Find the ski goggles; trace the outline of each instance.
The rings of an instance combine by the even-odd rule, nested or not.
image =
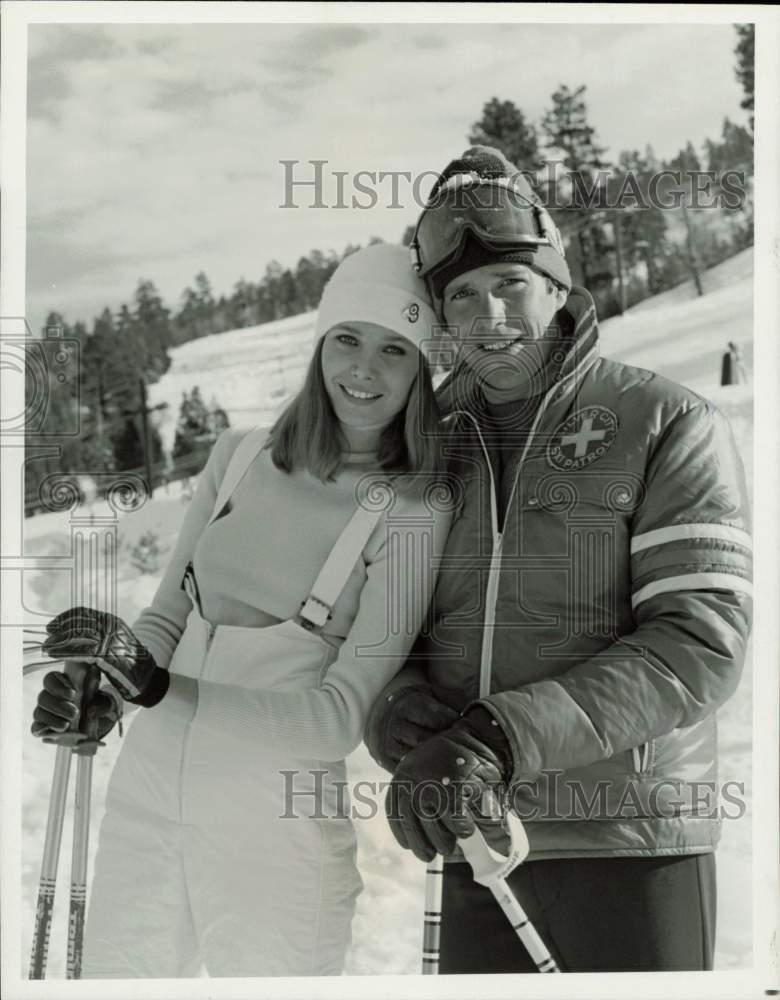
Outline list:
[[[412,267],[422,277],[428,277],[440,268],[456,258],[468,233],[472,233],[489,250],[532,249],[548,246],[564,257],[564,250],[560,235],[547,211],[540,205],[531,202],[526,194],[512,187],[506,179],[483,179],[466,175],[465,179],[457,178],[458,183],[445,185],[437,191],[419,218],[410,247]]]

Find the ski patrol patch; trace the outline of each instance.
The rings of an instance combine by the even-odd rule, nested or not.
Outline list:
[[[574,471],[587,467],[604,456],[614,442],[618,427],[617,415],[605,406],[593,405],[571,414],[555,431],[547,450],[548,462],[554,467],[563,471]]]

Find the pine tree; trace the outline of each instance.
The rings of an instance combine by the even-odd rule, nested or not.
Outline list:
[[[256,288],[251,282],[247,282],[242,276],[234,287],[233,299],[234,307],[242,317],[243,321],[240,325],[253,325],[257,322],[256,309]]]
[[[230,423],[228,415],[224,409],[219,405],[214,395],[212,395],[209,405],[208,414],[208,424],[210,432],[214,440],[226,429],[230,427]]]
[[[223,429],[230,426],[227,414],[213,398],[208,410],[203,401],[199,387],[195,385],[189,395],[185,392],[182,399],[177,425],[172,455],[181,469],[189,475],[199,472],[205,464],[212,446]]]
[[[202,432],[207,429],[207,421],[208,411],[203,401],[199,387],[197,385],[193,387],[190,397],[190,419],[199,429]]]
[[[669,165],[672,170],[680,172],[682,191],[681,204],[682,218],[685,229],[685,259],[698,296],[702,296],[704,291],[701,279],[701,270],[702,264],[696,223],[689,209],[692,199],[692,192],[695,182],[695,175],[701,171],[701,165],[697,152],[689,140],[684,150],[680,150],[677,156],[670,161]]]
[[[583,85],[572,91],[565,85],[561,85],[552,96],[553,107],[545,113],[542,122],[542,127],[547,139],[547,146],[560,150],[563,154],[563,164],[567,171],[572,172],[588,170],[592,173],[604,168],[609,164],[602,158],[606,149],[597,143],[595,129],[587,122],[587,107],[583,96],[587,87]]]
[[[25,438],[26,460],[24,468],[26,513],[48,508],[42,484],[48,476],[58,472],[81,471],[81,439],[63,437],[63,429],[73,426],[78,419],[79,373],[75,371],[61,383],[56,374],[66,374],[56,360],[63,343],[73,336],[73,332],[60,313],[50,312],[40,338],[27,344],[25,364]],[[58,337],[46,337],[46,331],[56,329],[60,332]]]
[[[720,208],[731,233],[732,248],[737,250],[753,244],[753,173],[754,155],[753,138],[749,130],[724,118],[720,142],[706,140],[707,168],[716,174],[715,186],[720,198]],[[740,196],[736,196],[733,188],[727,191],[720,182],[730,172],[737,172],[730,175],[732,183],[737,181],[742,189]]]
[[[317,266],[309,257],[301,257],[296,267],[294,278],[297,288],[299,301],[305,310],[316,308],[319,300],[322,288]]]
[[[737,78],[743,89],[745,95],[740,106],[750,112],[749,125],[752,134],[754,127],[754,99],[755,65],[754,47],[755,39],[755,24],[735,24],[735,28],[738,40],[734,51],[737,58],[737,64],[735,70]]]
[[[146,362],[144,376],[149,383],[154,383],[169,369],[171,361],[167,351],[173,341],[171,324],[170,311],[165,305],[154,283],[148,280],[140,280],[134,295],[132,316],[133,322],[146,349]]]
[[[242,277],[235,283],[233,292],[228,301],[228,313],[230,321],[230,328],[238,328],[251,326],[258,322],[256,311],[256,291],[253,285]]]
[[[754,150],[753,139],[749,131],[745,127],[732,123],[727,116],[723,122],[720,142],[705,139],[705,146],[707,153],[708,169],[720,174],[728,170],[741,170],[748,174],[752,175]]]
[[[501,101],[495,96],[484,105],[481,118],[473,124],[467,138],[468,143],[497,147],[521,171],[534,178],[541,165],[537,128],[528,121],[521,110],[511,101]]]
[[[114,439],[114,453],[117,469],[121,470],[140,469],[144,464],[144,449],[141,434],[134,418],[127,416],[123,420]]]
[[[267,308],[270,313],[266,318],[270,320],[278,319],[285,315],[282,309],[281,293],[280,289],[284,272],[279,261],[273,260],[267,264],[264,275],[260,282],[264,298],[267,303]]]
[[[200,328],[204,331],[201,335],[209,335],[216,332],[214,318],[215,302],[210,281],[204,272],[200,271],[195,277],[195,291]]]
[[[127,328],[118,327],[110,311],[107,307],[95,320],[89,346],[89,355],[100,375],[100,401],[104,416],[109,422],[137,411],[139,404],[138,380],[144,377],[147,358],[145,347],[141,340],[133,320]],[[127,311],[120,313],[120,322],[126,322],[127,315]]]
[[[294,277],[292,273],[289,269],[285,269],[280,276],[277,288],[277,291],[280,314],[283,317],[293,315],[305,311],[305,308],[299,298],[298,288]]]
[[[648,147],[644,155],[636,151],[624,151],[620,153],[618,165],[613,172],[609,185],[610,204],[616,205],[613,215],[613,225],[619,226],[622,245],[623,262],[628,280],[628,297],[634,300],[638,297],[632,290],[631,278],[639,266],[644,265],[647,279],[647,291],[652,295],[662,290],[660,275],[663,260],[668,252],[666,237],[667,220],[663,209],[652,204],[650,193],[651,180],[658,167],[652,149]]]
[[[543,116],[542,127],[550,153],[558,156],[566,177],[552,177],[547,182],[548,189],[547,204],[555,207],[553,215],[564,236],[576,241],[578,253],[573,255],[578,262],[584,284],[609,282],[613,269],[608,259],[608,242],[603,229],[604,215],[595,210],[606,208],[606,161],[602,158],[606,149],[597,143],[595,129],[588,123],[584,84],[573,91],[562,84],[552,96],[552,107]]]
[[[107,472],[115,470],[114,456],[105,411],[107,400],[101,408],[101,388],[92,365],[94,358],[90,352],[90,337],[86,325],[78,320],[72,327],[72,336],[78,340],[80,349],[79,396],[79,407],[80,411],[79,430],[83,468],[93,473]]]
[[[180,343],[199,338],[204,335],[205,331],[202,326],[200,315],[200,306],[195,289],[188,287],[181,294],[181,305],[175,319],[175,324],[177,331],[176,340]]]

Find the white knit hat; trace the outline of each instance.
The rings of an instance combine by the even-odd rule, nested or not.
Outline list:
[[[429,294],[424,283],[412,269],[408,248],[397,245],[374,244],[351,254],[342,261],[324,289],[319,307],[316,325],[316,341],[339,323],[368,322],[385,327],[403,336],[420,349],[422,344],[433,337],[434,326],[440,324],[432,308]]]

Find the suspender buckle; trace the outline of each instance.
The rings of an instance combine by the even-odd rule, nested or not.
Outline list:
[[[313,595],[309,595],[306,601],[301,603],[301,611],[298,617],[299,624],[308,631],[315,632],[320,632],[328,621],[332,619],[332,607],[323,601]]]

